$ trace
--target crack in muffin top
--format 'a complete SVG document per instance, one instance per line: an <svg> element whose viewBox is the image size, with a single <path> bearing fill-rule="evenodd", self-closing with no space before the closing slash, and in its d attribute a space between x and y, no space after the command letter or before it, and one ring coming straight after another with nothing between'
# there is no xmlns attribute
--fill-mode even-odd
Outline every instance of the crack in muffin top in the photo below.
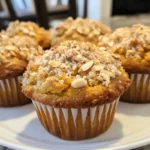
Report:
<svg viewBox="0 0 150 150"><path fill-rule="evenodd" d="M86 41L96 44L97 44L98 40L99 37L111 32L111 29L108 27L102 24L101 22L97 21L92 21L94 20L80 18L74 19L70 17L68 19L63 22L54 29L51 30L52 41L52 45L59 45L59 44L67 39L68 40Z"/></svg>
<svg viewBox="0 0 150 150"><path fill-rule="evenodd" d="M31 62L29 64L25 73L24 72L23 86L34 86L35 90L37 87L41 93L60 93L71 86L73 88L81 88L87 86L85 85L91 86L102 85L108 87L111 82L111 80L121 75L123 70L121 66L121 62L117 56L110 52L106 51L106 47L97 47L97 46L87 42L67 41L57 46L52 47L50 51L45 51L43 55Z"/></svg>

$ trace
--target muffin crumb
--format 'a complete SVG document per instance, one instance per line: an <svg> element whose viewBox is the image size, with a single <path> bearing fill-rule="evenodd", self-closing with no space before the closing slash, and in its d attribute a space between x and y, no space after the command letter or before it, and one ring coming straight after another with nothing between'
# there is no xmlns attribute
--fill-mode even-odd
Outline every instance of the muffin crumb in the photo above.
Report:
<svg viewBox="0 0 150 150"><path fill-rule="evenodd" d="M108 87L112 79L114 79L120 75L122 71L121 63L119 59L115 57L113 53L109 52L105 49L101 49L95 45L89 43L73 41L67 41L58 46L52 47L50 51L45 51L44 56L40 57L33 62L33 64L36 68L36 70L34 76L27 76L25 72L25 78L28 78L28 83L25 84L33 84L32 80L37 79L37 82L35 85L38 83L40 86L41 91L44 92L60 93L70 86L71 84L72 88L81 88L87 86L85 85L90 86L92 87L100 84L104 86ZM32 72L32 70L28 69L28 73ZM50 88L49 85L53 86L53 88ZM44 73L45 75L42 74Z"/></svg>

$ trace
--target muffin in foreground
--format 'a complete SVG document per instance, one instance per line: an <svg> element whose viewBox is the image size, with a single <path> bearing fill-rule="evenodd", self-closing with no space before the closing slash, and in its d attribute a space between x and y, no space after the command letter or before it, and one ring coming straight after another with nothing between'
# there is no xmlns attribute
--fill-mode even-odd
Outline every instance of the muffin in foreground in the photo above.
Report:
<svg viewBox="0 0 150 150"><path fill-rule="evenodd" d="M32 99L34 105L39 119L47 131L54 135L63 139L72 140L78 140L90 138L98 135L106 131L112 123L116 109L119 98L122 94L128 87L130 82L128 76L122 68L121 63L117 57L112 53L106 51L104 47L100 49L96 46L88 43L73 41L66 41L58 46L52 47L50 51L45 51L43 55L38 58L34 61L30 62L27 68L27 70L24 74L22 90L27 97Z"/></svg>
<svg viewBox="0 0 150 150"><path fill-rule="evenodd" d="M146 103L150 102L150 27L139 24L135 24L137 25L134 25L130 28L127 27L118 29L113 33L102 38L101 40L102 42L98 44L101 46L106 46L110 47L113 52L121 57L124 69L128 72L131 79L131 85L127 92L125 92L121 98L122 101L134 103Z"/></svg>
<svg viewBox="0 0 150 150"><path fill-rule="evenodd" d="M49 32L44 29L45 28L40 27L36 24L32 22L25 22L13 21L15 22L11 22L8 27L6 31L7 34L11 37L18 35L23 36L28 36L32 38L37 41L40 46L44 48L42 49L48 49L50 46L50 37Z"/></svg>
<svg viewBox="0 0 150 150"><path fill-rule="evenodd" d="M63 42L67 40L72 40L81 41L90 42L94 44L97 44L99 40L99 38L107 33L110 33L111 31L112 30L108 27L104 25L100 22L99 21L95 21L87 19L84 19L80 18L74 19L70 17L62 23L60 24L55 28L51 30L50 29L51 38L51 42L52 46L57 45L58 45Z"/></svg>
<svg viewBox="0 0 150 150"><path fill-rule="evenodd" d="M41 47L39 47L36 41L29 37L24 37L20 38L20 36L15 36L14 38L10 38L6 35L2 33L0 35L0 106L7 107L23 105L28 103L32 100L30 100L23 95L21 91L21 85L20 87L22 75L25 70L29 60L33 59L36 55L40 55L43 51Z"/></svg>

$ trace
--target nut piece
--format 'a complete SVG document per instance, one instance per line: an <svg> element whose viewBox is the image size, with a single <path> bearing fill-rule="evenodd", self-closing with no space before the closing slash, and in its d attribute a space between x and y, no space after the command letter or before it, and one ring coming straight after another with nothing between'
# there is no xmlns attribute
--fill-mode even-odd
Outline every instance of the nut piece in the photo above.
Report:
<svg viewBox="0 0 150 150"><path fill-rule="evenodd" d="M35 36L36 35L35 32L31 32L33 31L29 32L30 37L31 36Z"/></svg>
<svg viewBox="0 0 150 150"><path fill-rule="evenodd" d="M114 42L112 41L107 44L111 47L114 45Z"/></svg>
<svg viewBox="0 0 150 150"><path fill-rule="evenodd" d="M89 61L91 62L88 62L82 65L81 67L82 71L86 71L92 67L93 63L93 61Z"/></svg>
<svg viewBox="0 0 150 150"><path fill-rule="evenodd" d="M100 47L99 49L103 51L107 50L106 49L105 47Z"/></svg>
<svg viewBox="0 0 150 150"><path fill-rule="evenodd" d="M104 65L94 65L92 68L92 70L96 71L100 71L100 70L104 69Z"/></svg>
<svg viewBox="0 0 150 150"><path fill-rule="evenodd" d="M77 32L82 35L88 35L90 31L88 28L87 28L80 27L76 29Z"/></svg>
<svg viewBox="0 0 150 150"><path fill-rule="evenodd" d="M134 56L135 55L135 51L132 50L128 50L126 53L127 56Z"/></svg>
<svg viewBox="0 0 150 150"><path fill-rule="evenodd" d="M10 50L15 50L16 48L16 47L12 45L9 45L5 47L5 49L9 50L12 51Z"/></svg>
<svg viewBox="0 0 150 150"><path fill-rule="evenodd" d="M57 27L56 30L56 36L60 36L64 34L63 33L65 32L65 29L62 27Z"/></svg>
<svg viewBox="0 0 150 150"><path fill-rule="evenodd" d="M29 34L30 31L26 28L21 28L21 31L25 34Z"/></svg>
<svg viewBox="0 0 150 150"><path fill-rule="evenodd" d="M80 78L73 80L71 84L72 87L75 88L79 88L84 87L87 83L87 81L83 78Z"/></svg>
<svg viewBox="0 0 150 150"><path fill-rule="evenodd" d="M101 29L97 30L99 29L96 30L96 28L93 32L93 34L97 36L101 34Z"/></svg>
<svg viewBox="0 0 150 150"><path fill-rule="evenodd" d="M62 64L60 62L56 61L50 61L48 64L52 67L54 67L55 68L60 66Z"/></svg>

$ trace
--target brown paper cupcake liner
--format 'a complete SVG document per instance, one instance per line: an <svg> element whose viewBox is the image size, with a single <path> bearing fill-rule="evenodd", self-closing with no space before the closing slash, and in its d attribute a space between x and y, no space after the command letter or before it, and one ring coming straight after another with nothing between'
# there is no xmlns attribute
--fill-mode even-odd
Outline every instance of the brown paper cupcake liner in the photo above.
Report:
<svg viewBox="0 0 150 150"><path fill-rule="evenodd" d="M119 99L118 99L114 101L113 102L94 107L90 108L56 108L51 106L45 105L41 103L36 101L32 101L34 105L39 119L41 123L47 131L56 136L63 139L70 140L80 140L94 137L98 135L99 135L107 130L111 124L113 120L116 109Z"/></svg>
<svg viewBox="0 0 150 150"><path fill-rule="evenodd" d="M148 74L129 74L131 81L131 85L129 89L121 96L120 100L123 101L133 103L149 103L150 101L150 75Z"/></svg>
<svg viewBox="0 0 150 150"><path fill-rule="evenodd" d="M0 106L6 107L17 106L23 105L29 103L30 101L31 100L27 98L22 94L21 89L20 83L21 81L22 76L18 76L20 77L11 78L0 80Z"/></svg>

